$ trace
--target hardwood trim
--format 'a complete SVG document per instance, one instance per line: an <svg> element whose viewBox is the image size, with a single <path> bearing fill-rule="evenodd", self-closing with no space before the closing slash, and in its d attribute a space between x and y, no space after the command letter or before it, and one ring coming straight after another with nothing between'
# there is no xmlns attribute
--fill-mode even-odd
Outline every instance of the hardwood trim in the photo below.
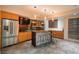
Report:
<svg viewBox="0 0 79 59"><path fill-rule="evenodd" d="M30 40L31 39L24 41L16 43L17 44L14 44L3 47L1 48L4 48L16 45L22 43L23 43Z"/></svg>

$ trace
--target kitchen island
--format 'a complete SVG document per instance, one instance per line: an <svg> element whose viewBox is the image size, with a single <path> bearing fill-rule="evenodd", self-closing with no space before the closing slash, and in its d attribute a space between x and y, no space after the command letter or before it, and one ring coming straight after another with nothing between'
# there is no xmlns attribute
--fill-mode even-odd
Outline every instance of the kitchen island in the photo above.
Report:
<svg viewBox="0 0 79 59"><path fill-rule="evenodd" d="M39 31L33 31L32 34L32 44L34 47L39 46L46 44L48 44L52 42L52 38L51 31L46 31L43 30Z"/></svg>

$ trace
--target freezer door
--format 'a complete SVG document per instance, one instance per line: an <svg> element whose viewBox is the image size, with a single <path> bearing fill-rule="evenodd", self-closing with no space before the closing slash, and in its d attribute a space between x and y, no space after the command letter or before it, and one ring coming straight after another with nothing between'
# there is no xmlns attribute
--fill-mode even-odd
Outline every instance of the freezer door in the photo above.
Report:
<svg viewBox="0 0 79 59"><path fill-rule="evenodd" d="M9 34L10 30L9 27L10 29L10 21L5 19L3 19L2 22L2 37L9 37L10 33Z"/></svg>
<svg viewBox="0 0 79 59"><path fill-rule="evenodd" d="M2 47L10 46L8 45L13 45L15 40L15 37L10 37L4 38L3 36L2 40L3 38Z"/></svg>
<svg viewBox="0 0 79 59"><path fill-rule="evenodd" d="M7 42L8 42L6 38L2 37L2 47L3 47L7 46Z"/></svg>

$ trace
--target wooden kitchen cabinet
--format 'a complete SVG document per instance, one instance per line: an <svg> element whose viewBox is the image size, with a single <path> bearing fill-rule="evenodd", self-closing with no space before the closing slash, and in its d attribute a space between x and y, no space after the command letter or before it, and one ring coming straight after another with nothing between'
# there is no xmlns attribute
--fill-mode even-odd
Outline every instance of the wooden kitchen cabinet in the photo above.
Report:
<svg viewBox="0 0 79 59"><path fill-rule="evenodd" d="M0 22L0 49L1 47L1 42L2 44L1 39L1 19Z"/></svg>
<svg viewBox="0 0 79 59"><path fill-rule="evenodd" d="M2 18L5 18L15 20L19 20L19 16L16 14L4 11L1 11L2 15Z"/></svg>
<svg viewBox="0 0 79 59"><path fill-rule="evenodd" d="M32 32L27 32L27 40L32 39Z"/></svg>
<svg viewBox="0 0 79 59"><path fill-rule="evenodd" d="M44 21L42 20L31 20L31 29L34 30L44 30Z"/></svg>
<svg viewBox="0 0 79 59"><path fill-rule="evenodd" d="M19 32L19 39L18 37L19 41L20 42L21 42L25 41L27 37L26 38L27 33L25 32Z"/></svg>
<svg viewBox="0 0 79 59"><path fill-rule="evenodd" d="M18 36L19 42L28 41L26 40L31 40L32 38L32 32L19 32L19 38Z"/></svg>
<svg viewBox="0 0 79 59"><path fill-rule="evenodd" d="M1 47L1 42L2 44L1 39L1 10L0 13L0 49Z"/></svg>
<svg viewBox="0 0 79 59"><path fill-rule="evenodd" d="M0 21L1 19L1 10L0 12Z"/></svg>
<svg viewBox="0 0 79 59"><path fill-rule="evenodd" d="M53 37L56 38L64 39L64 31L53 31L52 34Z"/></svg>

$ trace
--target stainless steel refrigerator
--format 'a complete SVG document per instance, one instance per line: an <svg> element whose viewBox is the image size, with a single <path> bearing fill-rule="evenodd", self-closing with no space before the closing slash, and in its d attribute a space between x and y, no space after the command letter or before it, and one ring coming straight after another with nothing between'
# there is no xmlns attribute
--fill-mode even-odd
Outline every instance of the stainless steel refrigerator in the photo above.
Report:
<svg viewBox="0 0 79 59"><path fill-rule="evenodd" d="M18 36L19 26L19 22L14 20L3 19L2 22L2 47L4 47L15 44L18 42Z"/></svg>

